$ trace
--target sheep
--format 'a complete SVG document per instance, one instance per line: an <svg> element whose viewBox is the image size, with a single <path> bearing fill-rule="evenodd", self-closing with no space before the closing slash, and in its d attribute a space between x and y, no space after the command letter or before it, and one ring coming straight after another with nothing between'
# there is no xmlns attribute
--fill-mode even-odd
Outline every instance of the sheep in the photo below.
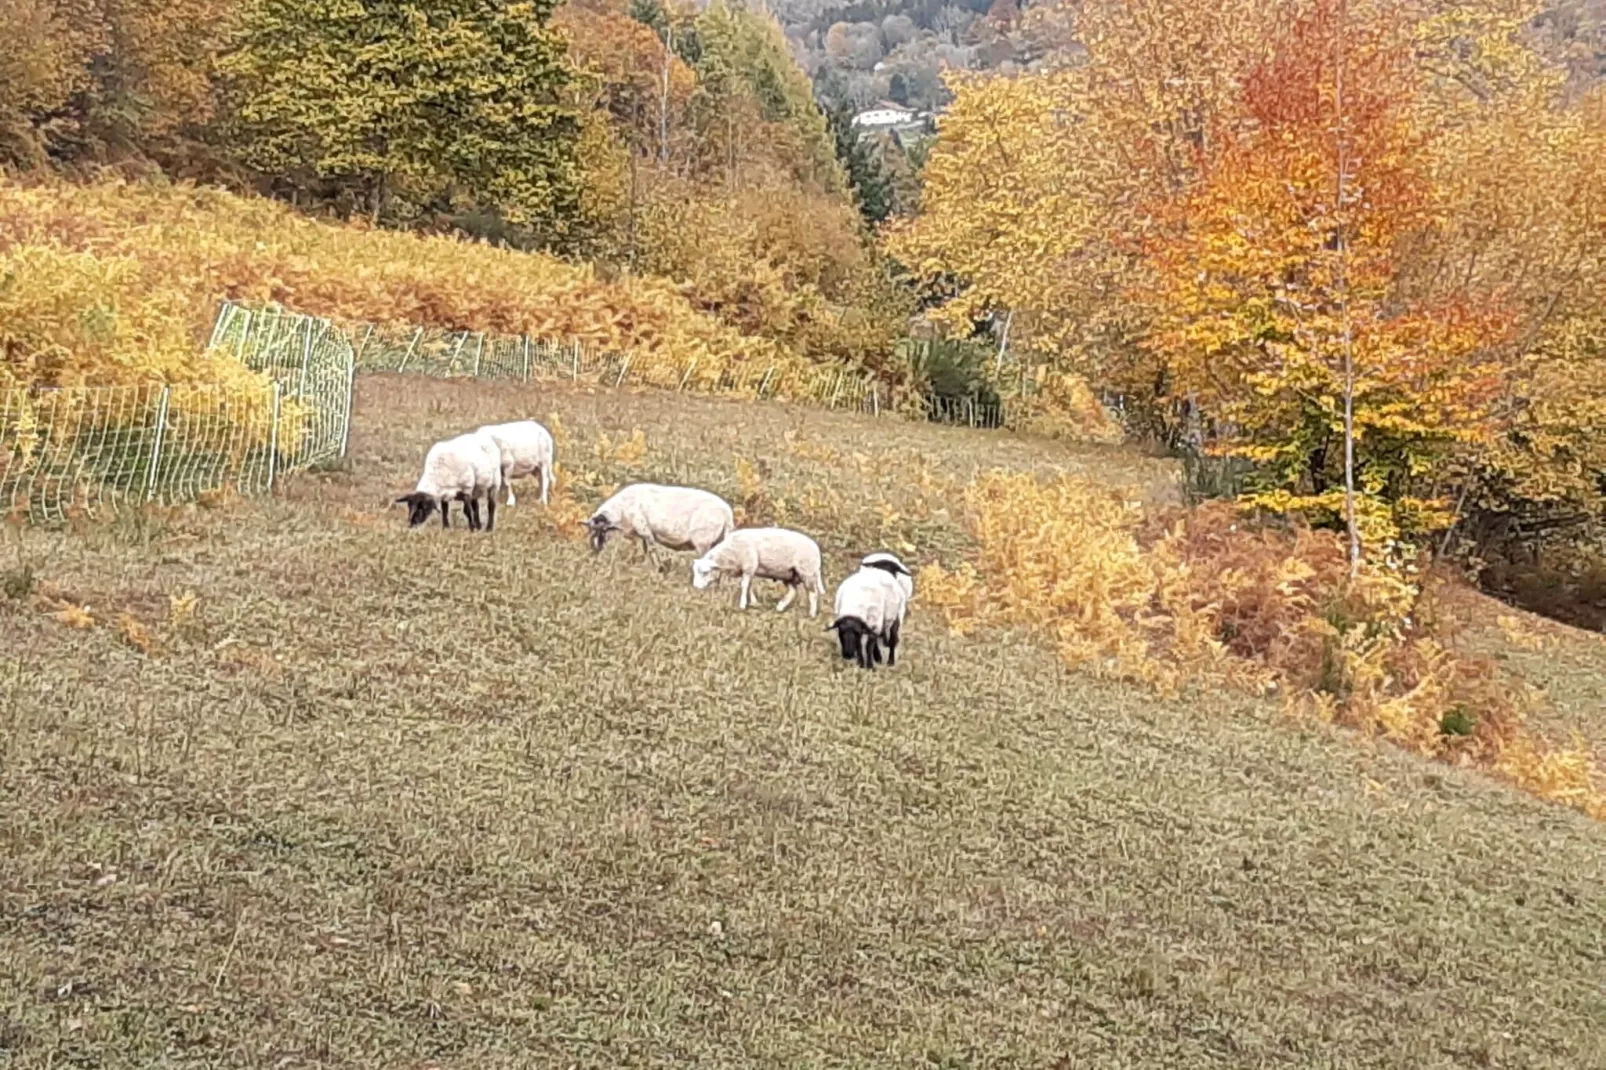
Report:
<svg viewBox="0 0 1606 1070"><path fill-rule="evenodd" d="M501 450L488 434L470 432L435 444L426 453L423 471L413 493L397 498L395 502L408 505L410 510L409 526L415 528L424 523L437 506L441 509L443 527L450 528L449 503L453 499L462 502L470 531L482 529L478 499L486 499L488 511L484 530L490 533L494 529L497 494L501 484Z"/></svg>
<svg viewBox="0 0 1606 1070"><path fill-rule="evenodd" d="M552 480L555 449L553 436L542 424L532 420L482 426L476 430L490 436L500 449L502 482L506 492L506 506L512 506L516 501L511 480L535 474L540 478L541 504L547 504Z"/></svg>
<svg viewBox="0 0 1606 1070"><path fill-rule="evenodd" d="M602 503L586 523L593 552L600 552L613 532L641 540L644 556L656 564L655 545L674 550L692 549L701 554L706 553L735 528L734 514L730 504L710 492L695 488L642 483L627 485Z"/></svg>
<svg viewBox="0 0 1606 1070"><path fill-rule="evenodd" d="M912 574L899 558L889 552L881 551L871 553L860 560L861 568L875 568L880 569L894 576L903 593L903 611L900 615L900 625L906 617L908 604L912 599L914 591Z"/></svg>
<svg viewBox="0 0 1606 1070"><path fill-rule="evenodd" d="M905 601L903 591L894 575L880 568L862 567L842 581L836 592L834 619L826 630L837 630L843 659L857 658L861 668L872 669L881 660L880 645L884 639L887 646L887 664L895 665Z"/></svg>
<svg viewBox="0 0 1606 1070"><path fill-rule="evenodd" d="M821 552L816 541L801 533L783 528L767 527L731 531L724 539L692 563L692 582L695 589L704 589L720 574L741 576L739 608L745 611L749 607L751 582L755 577L780 581L788 585L789 591L775 608L784 613L800 590L808 590L811 618L817 616L820 595L824 593Z"/></svg>

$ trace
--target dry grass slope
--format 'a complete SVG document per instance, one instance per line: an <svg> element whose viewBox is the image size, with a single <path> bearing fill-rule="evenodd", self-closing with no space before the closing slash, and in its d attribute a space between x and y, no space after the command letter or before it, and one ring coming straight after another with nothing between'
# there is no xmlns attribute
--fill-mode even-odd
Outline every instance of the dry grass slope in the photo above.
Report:
<svg viewBox="0 0 1606 1070"><path fill-rule="evenodd" d="M953 561L969 538L941 504L948 482L990 467L1081 472L1138 489L1164 486L1165 471L1117 452L660 394L620 395L376 377L362 380L350 464L298 478L275 500L138 517L76 533L12 532L0 557L0 1064L271 1067L756 1066L841 1067L1606 1067L1606 828L1473 775L1288 723L1256 704L1169 702L1067 672L1052 651L1004 630L954 638L917 607L899 669L870 675L841 666L819 621L758 610L738 620L731 589L693 594L684 568L656 576L623 547L594 560L532 503L507 511L496 538L404 529L386 502L410 483L425 445L452 427L516 415L559 415L575 470L568 520L612 482L644 475L709 484L763 516L819 530L833 581L866 545L905 540Z"/></svg>

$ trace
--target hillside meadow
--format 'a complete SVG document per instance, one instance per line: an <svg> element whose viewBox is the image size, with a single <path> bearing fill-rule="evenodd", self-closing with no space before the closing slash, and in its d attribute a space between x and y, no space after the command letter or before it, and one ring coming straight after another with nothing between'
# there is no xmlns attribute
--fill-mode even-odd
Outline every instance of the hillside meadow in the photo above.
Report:
<svg viewBox="0 0 1606 1070"><path fill-rule="evenodd" d="M684 555L659 574L626 545L593 558L573 527L611 485L638 477L690 482L724 493L748 519L790 523L818 535L833 585L864 550L886 546L950 571L986 557L963 491L993 472L1091 480L1161 510L1176 497L1172 467L1120 450L856 416L670 395L360 376L350 458L293 479L274 498L139 514L65 530L6 528L0 563L0 1059L21 1066L1057 1066L1606 1067L1606 833L1599 822L1465 768L1432 762L1234 691L1181 686L1176 696L1071 669L1053 641L1023 623L950 630L947 611L918 599L897 669L868 674L841 663L820 621L769 607L737 614L733 586L694 593ZM564 474L550 511L522 495L491 537L406 527L391 499L410 487L427 444L463 426L532 414L555 428ZM1547 727L1602 732L1588 689L1606 673L1599 639L1567 631L1543 681L1559 701ZM1477 600L1471 637L1512 662L1543 657L1520 621L1507 636Z"/></svg>

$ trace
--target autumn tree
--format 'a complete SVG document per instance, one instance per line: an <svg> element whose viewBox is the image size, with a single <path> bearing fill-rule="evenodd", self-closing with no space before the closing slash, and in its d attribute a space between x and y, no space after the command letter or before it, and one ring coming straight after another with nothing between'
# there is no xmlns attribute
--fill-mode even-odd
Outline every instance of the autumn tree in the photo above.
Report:
<svg viewBox="0 0 1606 1070"><path fill-rule="evenodd" d="M926 169L920 217L894 231L890 246L940 304L936 315L958 331L985 314L1015 310L1013 346L1029 359L1078 370L1121 399L1134 428L1172 441L1192 427L1208 449L1250 461L1256 502L1336 520L1350 475L1372 531L1424 532L1469 509L1507 518L1557 512L1599 516L1597 420L1606 409L1599 366L1601 211L1599 168L1582 161L1602 148L1602 108L1568 94L1564 69L1536 48L1529 0L1348 0L1341 33L1337 0L1231 0L1204 6L1173 0L1087 0L1029 7L1024 26L1048 52L1048 70L1015 78L963 75ZM1344 464L1345 407L1352 409L1354 464Z"/></svg>
<svg viewBox="0 0 1606 1070"><path fill-rule="evenodd" d="M745 150L742 139L758 133L754 128L760 122L767 145L757 147L789 166L797 178L832 194L843 192L847 186L824 115L815 100L812 84L793 59L778 23L771 17L715 1L697 17L692 32L679 43L699 73L699 90L693 99L704 142L714 161L735 163Z"/></svg>
<svg viewBox="0 0 1606 1070"><path fill-rule="evenodd" d="M1116 220L1111 210L1122 175L1115 161L1081 150L1093 141L1085 127L1090 119L1081 105L1082 75L1074 70L1033 77L992 80L970 75L953 80L957 95L925 164L920 215L891 229L888 248L942 305L935 315L957 333L995 313L1015 313L1013 331L1039 349L1069 354L1108 323L1100 278L1117 269L1111 258L1119 255L1105 239Z"/></svg>
<svg viewBox="0 0 1606 1070"><path fill-rule="evenodd" d="M234 0L0 0L0 25L8 36L0 53L0 160L38 167L51 159L68 164L146 159L187 170L216 104L210 64L226 39L234 7Z"/></svg>
<svg viewBox="0 0 1606 1070"><path fill-rule="evenodd" d="M493 208L507 219L551 235L560 236L578 209L580 178L575 158L580 119L562 96L573 78L561 37L547 26L553 0L506 4L488 0L252 0L231 51L220 61L232 104L227 131L239 159L282 191L368 213L377 221L403 219L428 204L455 197Z"/></svg>
<svg viewBox="0 0 1606 1070"><path fill-rule="evenodd" d="M1270 59L1249 72L1244 84L1245 123L1209 132L1216 147L1200 156L1200 178L1185 195L1156 208L1166 228L1146 249L1158 279L1150 292L1155 330L1146 341L1214 423L1214 447L1257 462L1253 503L1347 521L1346 474L1353 475L1375 535L1416 534L1444 526L1443 503L1432 499L1433 478L1458 446L1485 445L1493 436L1494 404L1504 382L1496 351L1511 329L1512 315L1497 303L1450 294L1407 297L1400 287L1399 259L1408 244L1432 232L1436 193L1422 168L1409 109L1417 91L1403 32L1389 24L1346 25L1340 21L1342 0L1322 3L1295 24Z"/></svg>

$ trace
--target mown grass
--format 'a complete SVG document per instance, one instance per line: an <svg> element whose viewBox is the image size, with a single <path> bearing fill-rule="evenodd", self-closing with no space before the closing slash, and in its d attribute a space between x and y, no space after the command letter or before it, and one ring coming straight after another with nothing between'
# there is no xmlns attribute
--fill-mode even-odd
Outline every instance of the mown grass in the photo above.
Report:
<svg viewBox="0 0 1606 1070"><path fill-rule="evenodd" d="M622 546L595 558L528 499L501 514L496 536L408 530L388 501L410 486L425 445L451 429L524 414L561 417L581 499L635 476L698 482L817 531L833 582L864 549L907 538L923 559L967 550L943 483L992 466L1076 470L1156 496L1171 494L1165 467L1124 454L918 425L662 395L588 393L377 377L361 379L350 465L297 478L274 500L152 514L74 532L12 531L0 551L0 712L0 1064L133 1066L1606 1067L1606 831L1596 822L1481 779L1225 698L1168 702L1067 672L1053 652L1005 630L953 638L916 605L898 669L868 674L842 666L820 619L734 610L735 591L691 592L685 559L658 575ZM648 453L616 449L639 428Z"/></svg>

